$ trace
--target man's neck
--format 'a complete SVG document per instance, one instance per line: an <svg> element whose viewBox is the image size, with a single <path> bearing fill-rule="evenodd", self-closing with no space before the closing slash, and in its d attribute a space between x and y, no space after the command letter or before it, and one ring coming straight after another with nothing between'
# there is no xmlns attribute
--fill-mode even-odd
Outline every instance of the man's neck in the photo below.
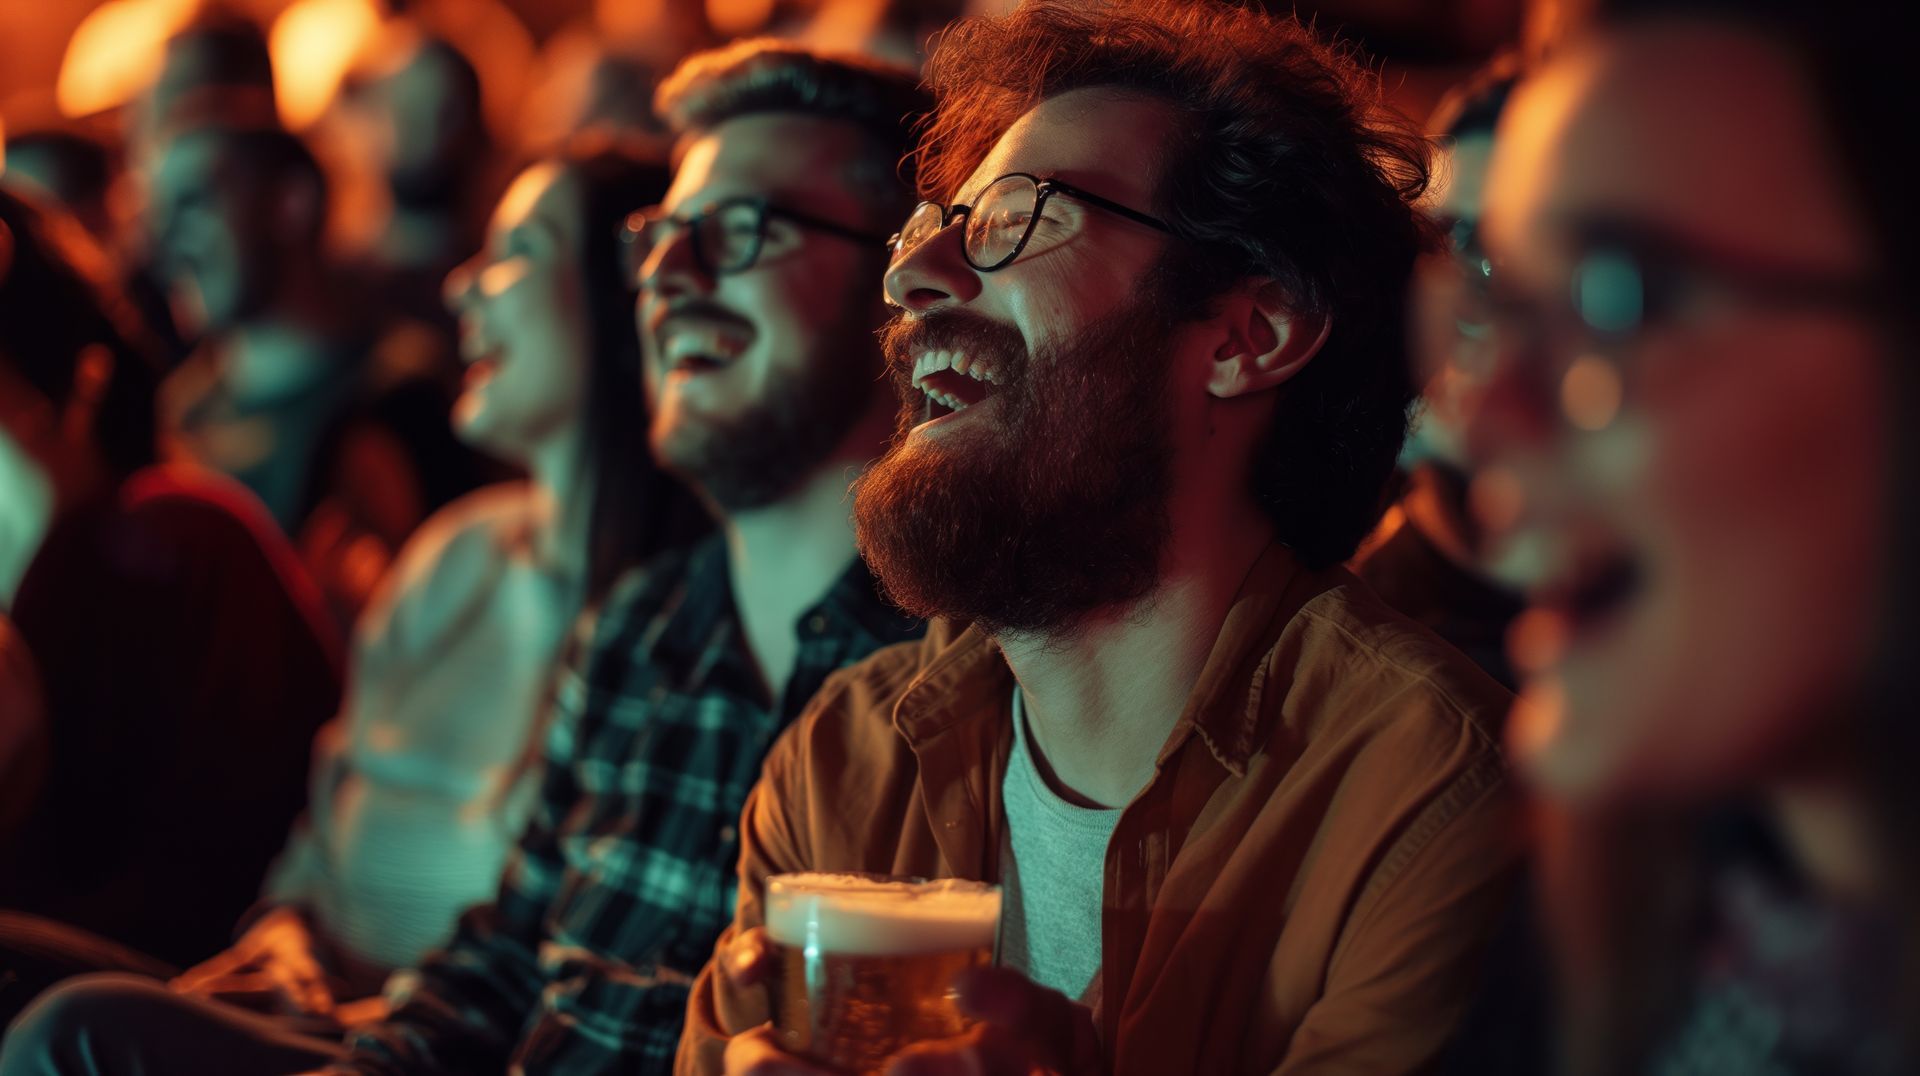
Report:
<svg viewBox="0 0 1920 1076"><path fill-rule="evenodd" d="M854 561L856 552L848 488L853 472L845 460L837 459L819 469L794 492L771 506L726 514L722 523L728 545L731 589L747 642L775 706L780 706L798 654L797 622L804 612L819 602Z"/></svg>
<svg viewBox="0 0 1920 1076"><path fill-rule="evenodd" d="M1147 597L1124 608L1091 616L1067 632L1043 634L1004 633L997 639L1020 685L1032 742L1057 793L1090 806L1119 807L1128 803L1151 779L1160 752L1184 709L1249 569L1271 541L1271 530L1262 520L1246 519L1231 527L1175 529L1160 584Z"/></svg>

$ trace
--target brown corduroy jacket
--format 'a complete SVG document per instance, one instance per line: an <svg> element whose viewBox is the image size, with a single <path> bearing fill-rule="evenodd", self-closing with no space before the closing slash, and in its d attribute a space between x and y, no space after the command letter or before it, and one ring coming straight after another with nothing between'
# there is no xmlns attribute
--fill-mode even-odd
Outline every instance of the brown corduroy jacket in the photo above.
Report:
<svg viewBox="0 0 1920 1076"><path fill-rule="evenodd" d="M1459 653L1391 611L1343 568L1311 573L1275 546L1250 571L1148 785L1125 809L1106 854L1097 1022L1114 1074L1415 1072L1438 1051L1471 997L1482 950L1511 895L1519 847L1516 812L1494 732L1511 699ZM773 750L743 813L738 913L719 946L762 921L764 879L781 872L820 870L999 880L1005 823L999 791L1009 754L1011 674L996 646L976 629L936 629L923 641L890 648L835 676ZM709 962L695 983L676 1069L685 1074L720 1072L725 1039L769 1019L763 988L732 989Z"/></svg>

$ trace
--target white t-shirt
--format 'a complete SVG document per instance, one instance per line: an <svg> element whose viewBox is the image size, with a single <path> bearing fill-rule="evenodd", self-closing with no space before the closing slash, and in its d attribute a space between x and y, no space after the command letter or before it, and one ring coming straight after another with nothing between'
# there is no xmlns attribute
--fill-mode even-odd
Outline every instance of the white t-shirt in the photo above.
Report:
<svg viewBox="0 0 1920 1076"><path fill-rule="evenodd" d="M1101 962L1102 903L1105 853L1123 810L1082 807L1065 801L1048 787L1034 763L1019 686L1013 693L1013 748L1001 789L1009 835L1002 875L1003 897L1000 962L1075 1000L1085 999Z"/></svg>

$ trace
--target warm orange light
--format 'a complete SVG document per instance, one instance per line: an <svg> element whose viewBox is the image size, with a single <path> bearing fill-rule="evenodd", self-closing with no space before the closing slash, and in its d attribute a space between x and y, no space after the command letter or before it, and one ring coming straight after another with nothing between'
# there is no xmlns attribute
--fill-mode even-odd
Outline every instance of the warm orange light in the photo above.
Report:
<svg viewBox="0 0 1920 1076"><path fill-rule="evenodd" d="M737 36L755 32L763 28L771 17L774 9L774 0L706 0L706 10L709 23L717 35L723 38Z"/></svg>
<svg viewBox="0 0 1920 1076"><path fill-rule="evenodd" d="M1525 507L1525 493L1518 476L1504 467L1490 466L1478 472L1470 483L1468 495L1469 508L1473 516L1486 531L1497 533L1508 530L1518 521Z"/></svg>
<svg viewBox="0 0 1920 1076"><path fill-rule="evenodd" d="M295 0L273 23L269 36L269 48L275 74L276 91L281 121L290 128L302 129L321 117L353 63L382 25L381 13L372 0Z"/></svg>
<svg viewBox="0 0 1920 1076"><path fill-rule="evenodd" d="M1612 362L1597 356L1584 356L1568 367L1561 384L1561 403L1563 412L1570 423L1581 430L1598 431L1610 425L1618 414L1622 401L1622 385L1618 369Z"/></svg>
<svg viewBox="0 0 1920 1076"><path fill-rule="evenodd" d="M825 0L800 37L803 42L815 48L828 51L849 52L865 51L874 45L887 10L887 0Z"/></svg>
<svg viewBox="0 0 1920 1076"><path fill-rule="evenodd" d="M195 0L110 0L90 13L70 37L56 84L56 102L63 115L70 117L86 116L125 105L151 85L162 67L167 40L187 23L193 13Z"/></svg>
<svg viewBox="0 0 1920 1076"><path fill-rule="evenodd" d="M1557 665L1564 655L1571 638L1571 629L1564 614L1543 609L1528 609L1515 618L1507 632L1506 645L1509 658L1516 670L1527 675L1543 673Z"/></svg>
<svg viewBox="0 0 1920 1076"><path fill-rule="evenodd" d="M1531 679L1517 700L1509 716L1506 728L1506 746L1512 757L1524 764L1534 760L1558 738L1564 723L1567 700L1564 686L1557 677L1543 676Z"/></svg>

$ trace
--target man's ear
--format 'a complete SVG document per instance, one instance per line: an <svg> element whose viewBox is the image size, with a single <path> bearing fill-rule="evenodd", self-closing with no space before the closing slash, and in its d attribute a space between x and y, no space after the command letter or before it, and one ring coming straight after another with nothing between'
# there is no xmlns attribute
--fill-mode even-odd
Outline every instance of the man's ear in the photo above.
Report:
<svg viewBox="0 0 1920 1076"><path fill-rule="evenodd" d="M1214 353L1206 389L1217 398L1232 399L1275 388L1298 374L1325 344L1331 329L1331 318L1324 314L1298 312L1284 287L1271 280L1255 282L1228 295L1222 305L1224 335Z"/></svg>

